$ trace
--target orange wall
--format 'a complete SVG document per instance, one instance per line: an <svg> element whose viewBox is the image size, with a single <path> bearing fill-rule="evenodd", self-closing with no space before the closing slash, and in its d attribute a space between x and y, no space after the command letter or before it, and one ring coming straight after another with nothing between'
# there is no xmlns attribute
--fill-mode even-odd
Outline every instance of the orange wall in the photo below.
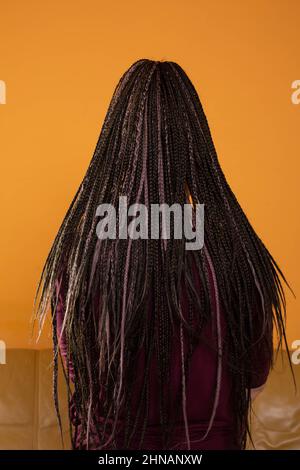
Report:
<svg viewBox="0 0 300 470"><path fill-rule="evenodd" d="M2 0L0 4L0 79L5 81L7 88L7 104L0 105L1 205L1 230L0 337L8 347L50 347L49 323L38 345L30 344L29 323L35 286L45 258L64 214L83 176L93 152L113 90L122 73L138 58L177 61L186 71L197 88L205 108L221 164L230 184L255 228L285 273L297 296L300 282L299 270L300 256L297 240L299 229L299 140L300 106L291 102L291 83L300 78L299 34L300 2L296 0L205 1L201 0L103 1L84 0L74 1ZM288 342L300 338L299 302L288 293Z"/></svg>

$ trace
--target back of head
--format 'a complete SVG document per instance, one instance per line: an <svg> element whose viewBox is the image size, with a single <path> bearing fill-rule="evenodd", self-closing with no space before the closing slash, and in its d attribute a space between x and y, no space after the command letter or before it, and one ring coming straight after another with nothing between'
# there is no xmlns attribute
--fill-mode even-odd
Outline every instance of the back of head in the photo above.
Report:
<svg viewBox="0 0 300 470"><path fill-rule="evenodd" d="M284 295L279 276L284 277L274 260L252 227L229 186L221 169L205 115L195 88L182 68L174 62L142 59L134 63L122 76L114 92L90 165L63 221L45 264L38 291L41 295L37 308L37 316L43 321L49 301L55 297L55 281L63 274L66 288L65 332L69 341L71 355L77 377L76 388L81 414L88 413L87 407L98 396L100 380L106 383L111 408L106 411L116 417L122 406L126 406L130 386L129 372L135 356L142 344L146 344L149 355L156 349L161 374L167 374L171 366L169 345L172 337L172 322L180 322L185 333L192 333L191 325L182 317L181 292L182 284L187 291L190 307L194 314L208 321L211 316L212 302L209 293L207 266L211 265L218 294L217 300L224 308L228 330L226 341L229 350L230 366L234 372L234 388L237 417L240 423L246 423L249 400L245 388L252 365L248 354L255 339L253 331L253 319L257 308L261 316L260 335L276 321L280 342L284 336ZM145 237L133 239L129 237L99 238L96 233L99 220L98 206L108 203L117 209L121 197L126 198L127 206L142 204L149 212L152 204L183 205L191 201L193 206L205 204L204 245L200 250L187 251L185 237L168 239ZM202 282L202 290L196 293L193 282L195 268ZM152 305L153 325L146 314L151 296L154 300ZM93 349L100 360L91 367ZM116 226L121 226L120 217L116 211ZM191 336L200 338L201 329ZM87 340L93 344L93 348L87 347ZM274 354L270 350L270 362ZM244 432L240 439L245 442Z"/></svg>

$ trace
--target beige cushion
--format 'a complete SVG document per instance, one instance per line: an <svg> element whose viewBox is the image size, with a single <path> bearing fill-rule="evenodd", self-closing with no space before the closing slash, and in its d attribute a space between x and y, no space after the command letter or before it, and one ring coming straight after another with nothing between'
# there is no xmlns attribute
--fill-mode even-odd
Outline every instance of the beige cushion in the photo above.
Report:
<svg viewBox="0 0 300 470"><path fill-rule="evenodd" d="M51 349L41 350L9 349L6 356L6 364L0 364L0 449L63 449L52 394L52 377L53 369ZM252 433L256 449L300 449L300 405L299 392L295 394L290 373L287 366L286 353L282 365L280 355L275 370L271 372L266 387L254 403L254 412L252 426ZM68 423L66 388L61 368L59 368L59 379L60 409L63 425L63 433L66 449L70 448L70 443ZM294 366L298 388L300 385L300 367ZM249 443L248 449L253 448Z"/></svg>
<svg viewBox="0 0 300 470"><path fill-rule="evenodd" d="M285 352L283 356L279 355L276 362L276 366L269 376L266 386L263 391L254 402L251 427L256 450L300 450L300 366L293 365L294 372L298 390L296 394L291 373L288 364L287 354ZM254 448L249 444L249 449Z"/></svg>

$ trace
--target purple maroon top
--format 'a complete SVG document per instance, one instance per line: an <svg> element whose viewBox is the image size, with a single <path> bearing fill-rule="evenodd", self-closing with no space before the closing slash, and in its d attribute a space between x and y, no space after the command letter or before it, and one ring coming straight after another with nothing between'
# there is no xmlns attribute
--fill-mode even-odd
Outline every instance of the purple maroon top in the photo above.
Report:
<svg viewBox="0 0 300 470"><path fill-rule="evenodd" d="M222 361L222 369L220 395L213 425L207 437L203 440L193 443L193 440L199 440L206 432L212 411L213 404L217 369L217 360L212 325L209 321L202 329L206 341L200 341L194 351L191 361L189 377L186 388L186 398L187 416L191 445L191 450L208 450L239 449L237 434L234 423L233 403L231 374L226 364L226 349ZM168 450L162 448L159 427L159 386L155 354L153 356L150 372L150 378L149 417L143 445L143 450ZM171 405L175 403L175 398L181 387L181 352L179 330L179 326L173 339L172 361L174 365L171 375L171 389L175 394L169 397ZM269 361L258 345L253 360L257 366L257 370L253 376L248 388L255 388L264 384L269 373ZM177 443L185 440L185 430L182 412L177 420L174 436L174 441L170 448ZM134 397L136 397L143 378L144 360L143 348L136 365L137 377ZM57 311L57 334L60 335L64 312L64 297L61 289L58 298ZM71 420L78 425L77 441L74 449L79 448L80 424L74 410L74 404L71 399ZM66 338L63 334L60 347L63 358L66 364L67 350ZM226 323L223 308L220 304L222 338L226 332ZM212 279L212 274L208 265L211 293L214 300L214 287ZM187 313L187 298L183 294L183 314ZM97 449L97 442L93 441L89 444L89 449ZM74 376L71 362L69 362L70 376L74 382ZM196 277L195 282L195 288L199 287L200 278ZM188 449L186 444L176 449ZM103 416L99 416L99 423L103 422ZM134 449L135 441L133 440L130 448ZM187 346L184 342L185 352L187 352ZM122 426L122 415L120 421L120 429ZM214 348L209 346L214 344Z"/></svg>

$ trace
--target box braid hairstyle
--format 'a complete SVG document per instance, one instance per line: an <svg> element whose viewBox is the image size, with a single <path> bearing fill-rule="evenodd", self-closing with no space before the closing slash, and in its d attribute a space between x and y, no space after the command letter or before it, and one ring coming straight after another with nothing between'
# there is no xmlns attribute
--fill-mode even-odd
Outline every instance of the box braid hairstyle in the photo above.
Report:
<svg viewBox="0 0 300 470"><path fill-rule="evenodd" d="M148 418L149 390L149 365L153 353L157 357L160 383L160 423L165 447L171 434L167 393L164 386L170 376L171 363L171 343L175 323L180 325L182 372L182 386L178 398L184 417L186 444L189 449L191 444L186 413L185 390L191 356L200 337L203 325L211 318L216 319L216 354L217 372L212 413L207 431L200 441L207 436L212 426L220 394L220 381L224 347L228 350L228 365L232 373L235 412L241 448L245 448L249 429L250 392L247 386L254 365L251 361L251 349L274 324L278 335L278 350L284 342L288 350L285 333L286 307L285 295L280 278L290 287L279 267L251 225L228 184L220 167L205 114L195 88L182 68L176 62L141 59L132 64L121 78L114 92L92 159L81 184L64 218L45 263L37 289L33 323L38 319L40 336L49 304L52 312L54 352L54 397L60 428L62 432L57 389L57 371L60 339L56 334L57 279L65 289L65 309L62 330L67 339L68 353L74 372L74 404L83 429L82 448L91 448L91 437L98 433L98 448L116 448L116 432L121 410L125 410L126 419L123 449L129 448L134 432L139 429L141 449ZM194 204L205 204L204 248L187 252L184 239L101 239L96 236L96 207L103 202L117 206L120 195L127 196L127 204L142 203L149 209L151 204L186 204L189 196ZM130 405L135 359L143 345L146 351L143 384L134 417ZM95 423L101 392L105 397L101 411L105 419L104 428ZM227 329L226 338L220 336L220 303L225 310ZM216 305L214 313L208 282L208 266L212 270ZM188 293L188 319L182 315L182 286ZM69 361L64 372L68 387L69 405L71 392ZM199 292L194 289L194 267L203 284ZM255 334L253 319L259 310L261 319L259 332ZM270 366L274 363L273 347L267 346ZM188 355L184 356L183 341L189 344ZM70 423L71 438L74 446L75 437ZM198 328L193 327L195 317L199 319Z"/></svg>

